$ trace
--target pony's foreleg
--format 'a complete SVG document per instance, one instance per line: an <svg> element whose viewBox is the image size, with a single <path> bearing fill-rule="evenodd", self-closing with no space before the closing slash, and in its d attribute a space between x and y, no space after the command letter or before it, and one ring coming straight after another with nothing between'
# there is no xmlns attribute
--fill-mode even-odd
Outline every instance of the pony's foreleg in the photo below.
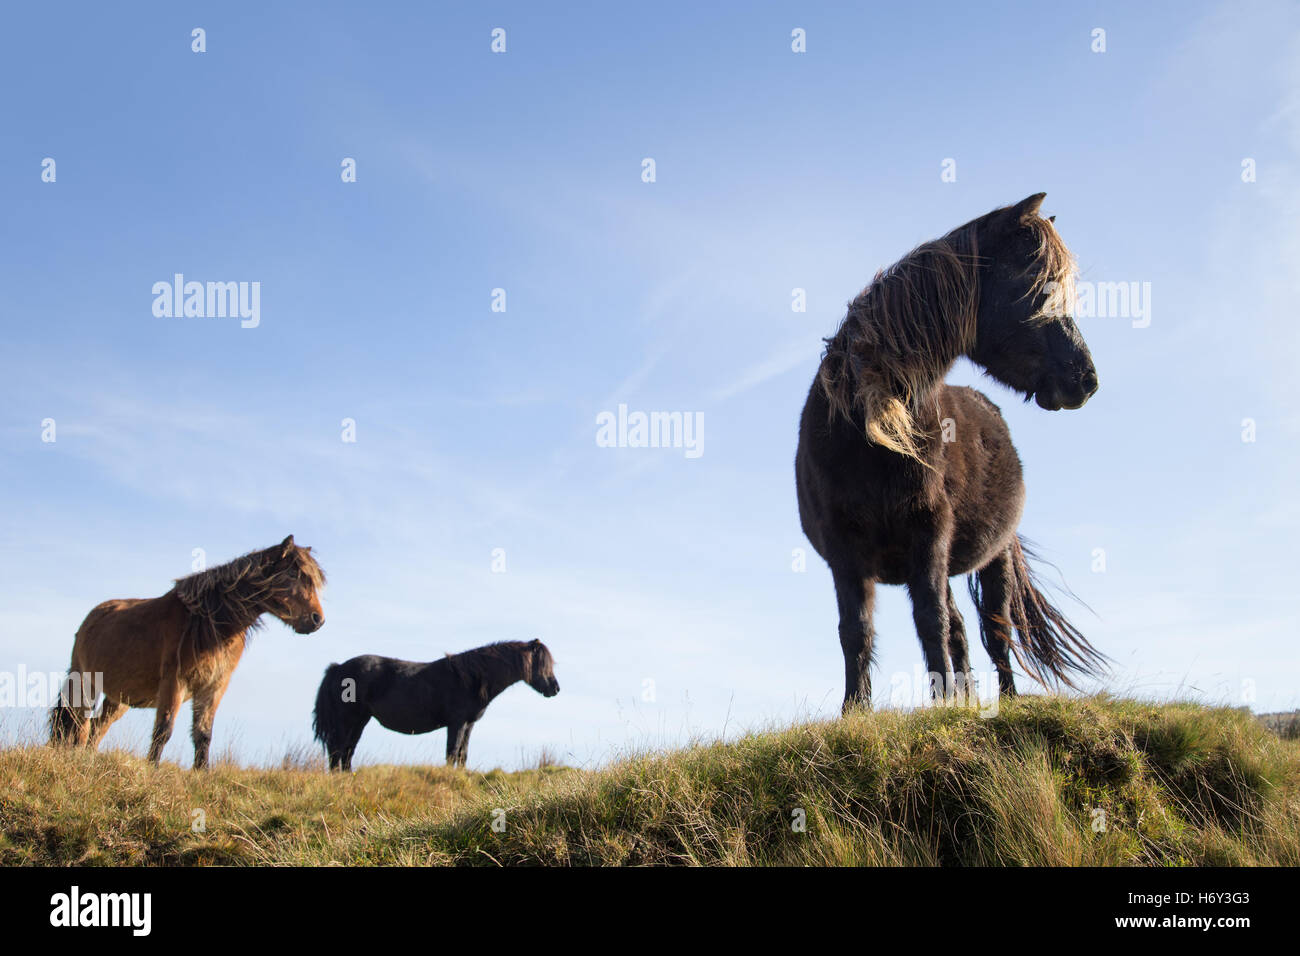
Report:
<svg viewBox="0 0 1300 956"><path fill-rule="evenodd" d="M471 722L465 724L461 736L460 743L457 754L457 765L463 768L467 762L468 744L471 732L474 724Z"/></svg>
<svg viewBox="0 0 1300 956"><path fill-rule="evenodd" d="M459 766L464 764L461 758L462 749L467 743L471 724L462 722L450 723L447 728L446 751L446 765L451 766Z"/></svg>
<svg viewBox="0 0 1300 956"><path fill-rule="evenodd" d="M951 660L957 700L969 700L972 704L978 700L972 672L967 638L963 618L956 604L953 592L949 583L947 590L948 638L948 648Z"/></svg>
<svg viewBox="0 0 1300 956"><path fill-rule="evenodd" d="M219 683L200 689L194 696L192 707L192 728L191 735L194 748L194 757L193 768L197 770L202 769L207 765L215 715L216 710L229 683L229 673Z"/></svg>
<svg viewBox="0 0 1300 956"><path fill-rule="evenodd" d="M172 735L176 713L181 702L181 689L179 679L175 673L164 675L160 683L156 703L156 716L148 756L151 762L158 763L164 748Z"/></svg>
<svg viewBox="0 0 1300 956"><path fill-rule="evenodd" d="M1012 644L1011 619L1011 601L1014 584L1012 559L1009 549L976 573L978 589L972 588L972 596L976 598L980 618L981 638L998 672L1000 695L1015 696L1016 690L1011 663Z"/></svg>
<svg viewBox="0 0 1300 956"><path fill-rule="evenodd" d="M848 573L833 572L839 615L839 637L844 658L845 672L845 690L842 713L847 713L854 708L871 706L871 674L874 634L872 619L874 604L874 582Z"/></svg>
<svg viewBox="0 0 1300 956"><path fill-rule="evenodd" d="M909 578L908 587L913 607L913 618L926 662L932 699L947 699L952 693L951 674L952 666L948 648L949 636L947 553L943 549L931 548L928 554L918 562Z"/></svg>

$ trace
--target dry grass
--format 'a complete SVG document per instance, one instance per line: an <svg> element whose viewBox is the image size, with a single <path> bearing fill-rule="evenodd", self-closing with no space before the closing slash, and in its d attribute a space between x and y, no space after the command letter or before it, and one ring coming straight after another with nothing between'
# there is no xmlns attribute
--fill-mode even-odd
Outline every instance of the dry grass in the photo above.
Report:
<svg viewBox="0 0 1300 956"><path fill-rule="evenodd" d="M351 846L400 822L444 817L450 807L508 788L521 793L564 770L476 773L442 767L368 766L351 775L327 775L314 752L288 753L281 769L244 769L223 762L200 774L167 763L155 768L137 756L116 752L55 751L47 747L22 747L0 752L0 865L260 864L328 865L351 862ZM373 862L393 862L378 854Z"/></svg>
<svg viewBox="0 0 1300 956"><path fill-rule="evenodd" d="M1192 705L1034 697L1012 702L988 719L966 710L880 712L746 736L740 740L627 758L597 773L555 767L544 753L533 770L479 774L444 768L367 767L350 776L327 776L309 754L290 754L283 769L255 770L223 765L199 775L169 764L156 768L126 754L71 754L34 746L0 752L0 863L621 865L626 864L780 865L1300 865L1300 743L1279 738L1243 712ZM196 810L201 810L207 829L195 832Z"/></svg>
<svg viewBox="0 0 1300 956"><path fill-rule="evenodd" d="M1300 710L1290 712L1280 712L1260 715L1259 719L1265 726L1285 739L1294 740L1300 739Z"/></svg>

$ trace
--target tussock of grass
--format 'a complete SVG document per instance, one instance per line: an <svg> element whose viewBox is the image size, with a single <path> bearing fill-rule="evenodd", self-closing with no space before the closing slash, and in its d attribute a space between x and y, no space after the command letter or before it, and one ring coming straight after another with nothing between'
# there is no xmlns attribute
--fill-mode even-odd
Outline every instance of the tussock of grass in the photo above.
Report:
<svg viewBox="0 0 1300 956"><path fill-rule="evenodd" d="M1269 734L1247 714L1233 710L1096 699L1033 698L1008 703L991 719L965 710L882 712L748 736L735 742L628 760L600 773L569 778L496 806L506 809L505 832L492 830L492 806L479 799L455 808L447 820L407 824L358 848L363 859L381 846L396 854L425 851L437 862L520 864L887 864L1044 865L1291 864L1300 849L1300 749Z"/></svg>
<svg viewBox="0 0 1300 956"><path fill-rule="evenodd" d="M1185 704L1147 704L1122 700L1031 697L1007 703L992 718L962 709L867 713L664 754L631 757L596 773L547 766L518 773L473 774L444 768L374 767L348 777L296 769L248 770L222 766L204 775L116 754L88 755L25 747L0 753L0 863L464 864L945 865L1300 865L1300 744L1269 733L1247 713ZM207 832L192 831L193 810L205 810Z"/></svg>

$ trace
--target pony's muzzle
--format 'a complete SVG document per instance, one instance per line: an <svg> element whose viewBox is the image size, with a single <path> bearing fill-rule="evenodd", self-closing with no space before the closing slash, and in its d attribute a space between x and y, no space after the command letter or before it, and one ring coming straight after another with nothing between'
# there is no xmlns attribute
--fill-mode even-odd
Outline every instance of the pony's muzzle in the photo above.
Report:
<svg viewBox="0 0 1300 956"><path fill-rule="evenodd" d="M302 619L294 626L294 630L298 633L304 635L313 633L321 628L324 623L324 618L322 614L314 612L307 618Z"/></svg>
<svg viewBox="0 0 1300 956"><path fill-rule="evenodd" d="M1074 384L1064 387L1057 383L1046 383L1035 392L1035 401L1041 408L1052 411L1063 409L1077 409L1082 407L1099 388L1099 381L1095 369L1089 366Z"/></svg>

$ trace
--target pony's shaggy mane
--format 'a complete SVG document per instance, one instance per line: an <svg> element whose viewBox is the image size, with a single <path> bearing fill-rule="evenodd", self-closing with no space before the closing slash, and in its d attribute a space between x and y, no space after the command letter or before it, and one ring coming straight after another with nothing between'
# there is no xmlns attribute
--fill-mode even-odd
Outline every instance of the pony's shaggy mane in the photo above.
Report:
<svg viewBox="0 0 1300 956"><path fill-rule="evenodd" d="M1072 314L1076 294L1077 261L1050 220L1034 215L1023 220L1022 224L1033 231L1038 241L1038 246L1033 258L1031 268L1035 272L1026 296L1044 291L1048 294L1037 317L1043 321Z"/></svg>
<svg viewBox="0 0 1300 956"><path fill-rule="evenodd" d="M979 255L974 222L918 247L891 266L878 272L869 286L849 304L846 316L834 335L826 339L818 379L829 405L829 414L852 420L856 411L863 415L867 440L921 462L921 436L915 419L923 401L941 382L950 365L974 346L979 300ZM1028 269L1033 272L1027 296L1046 290L1049 296L1040 315L1045 321L1057 314L1066 314L1073 299L1075 261L1050 221L1033 214L1021 222L1033 230L1039 244Z"/></svg>
<svg viewBox="0 0 1300 956"><path fill-rule="evenodd" d="M974 229L965 227L943 238L923 244L888 268L878 272L870 285L853 300L838 331L828 339L818 376L828 401L830 414L852 419L855 411L862 412L867 439L908 457L920 459L915 417L920 401L939 384L951 363L974 344L978 297L977 264Z"/></svg>
<svg viewBox="0 0 1300 956"><path fill-rule="evenodd" d="M483 684L492 677L516 666L522 661L525 680L531 676L533 643L528 641L500 641L455 654L445 654L445 660L466 687L474 688ZM549 658L549 650L539 643L536 647L542 649Z"/></svg>
<svg viewBox="0 0 1300 956"><path fill-rule="evenodd" d="M293 592L301 578L306 578L317 591L325 585L325 574L308 549L294 545L290 555L281 556L281 545L252 552L219 566L176 579L173 592L190 613L185 638L197 652L212 650L238 634L245 635L261 626L260 616Z"/></svg>

